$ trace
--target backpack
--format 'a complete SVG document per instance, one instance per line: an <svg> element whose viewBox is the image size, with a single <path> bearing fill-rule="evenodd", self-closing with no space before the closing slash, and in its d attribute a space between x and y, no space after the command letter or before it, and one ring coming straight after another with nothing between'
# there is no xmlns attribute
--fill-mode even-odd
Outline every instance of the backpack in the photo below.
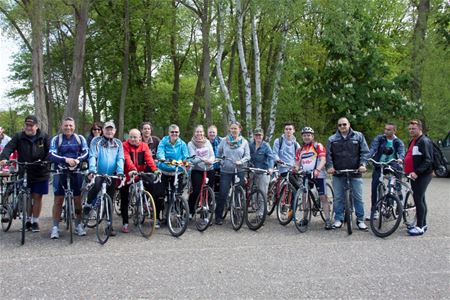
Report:
<svg viewBox="0 0 450 300"><path fill-rule="evenodd" d="M278 153L281 149L281 145L282 146L284 139L282 135L279 140L279 146ZM298 149L298 145L297 147L298 143L296 141L294 144L295 153L294 151L295 155L296 154Z"/></svg>
<svg viewBox="0 0 450 300"><path fill-rule="evenodd" d="M62 144L63 140L63 135L61 132L58 136L58 150L59 148ZM79 146L80 144L81 146L81 139L78 134L74 133L75 138Z"/></svg>
<svg viewBox="0 0 450 300"><path fill-rule="evenodd" d="M432 167L434 171L435 171L442 167L442 166L446 167L448 162L447 161L438 145L433 141L431 141L433 146L433 160Z"/></svg>

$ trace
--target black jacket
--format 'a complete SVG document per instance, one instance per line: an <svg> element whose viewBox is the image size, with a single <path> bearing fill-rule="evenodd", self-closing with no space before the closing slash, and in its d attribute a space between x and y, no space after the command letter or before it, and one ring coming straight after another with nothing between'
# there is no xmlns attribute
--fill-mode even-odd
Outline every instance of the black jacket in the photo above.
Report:
<svg viewBox="0 0 450 300"><path fill-rule="evenodd" d="M38 129L35 137L29 137L23 132L17 133L5 147L0 155L0 160L9 159L11 152L12 154L16 149L18 153L18 162L33 162L39 160L45 161L48 157L50 142L49 136ZM37 166L30 166L28 170L28 177L31 182L38 182L48 180L49 176L49 171L47 167ZM20 173L24 173L22 169Z"/></svg>
<svg viewBox="0 0 450 300"><path fill-rule="evenodd" d="M412 150L413 162L413 168L414 172L418 175L427 175L432 173L433 169L433 147L432 142L429 138L424 135L420 135L422 136L418 137L414 146L418 148ZM410 141L408 148L409 149L412 141Z"/></svg>

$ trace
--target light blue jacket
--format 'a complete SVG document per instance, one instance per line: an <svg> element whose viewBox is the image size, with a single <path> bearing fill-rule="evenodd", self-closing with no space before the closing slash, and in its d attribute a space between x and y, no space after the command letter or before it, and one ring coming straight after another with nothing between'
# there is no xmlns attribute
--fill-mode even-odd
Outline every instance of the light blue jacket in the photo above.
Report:
<svg viewBox="0 0 450 300"><path fill-rule="evenodd" d="M119 139L114 138L109 140L102 136L99 136L94 138L91 142L89 150L89 172L104 175L113 175L115 174L120 175L124 175L124 155L122 143Z"/></svg>
<svg viewBox="0 0 450 300"><path fill-rule="evenodd" d="M170 136L165 136L159 144L157 152L157 159L159 160L158 164L158 168L164 172L172 173L176 171L176 167L167 165L161 161L168 160L175 160L179 161L182 160L186 160L189 156L189 152L188 148L186 144L182 139L178 138L173 146L170 142Z"/></svg>

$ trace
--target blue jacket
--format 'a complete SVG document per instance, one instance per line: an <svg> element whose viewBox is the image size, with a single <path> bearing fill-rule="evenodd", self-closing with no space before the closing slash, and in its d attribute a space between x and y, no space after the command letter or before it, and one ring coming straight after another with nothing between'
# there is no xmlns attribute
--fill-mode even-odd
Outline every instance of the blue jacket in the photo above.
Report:
<svg viewBox="0 0 450 300"><path fill-rule="evenodd" d="M250 160L254 167L258 168L265 169L273 168L274 164L274 156L272 150L267 142L263 141L259 148L257 150L255 141L252 141L249 146L250 150L251 160Z"/></svg>
<svg viewBox="0 0 450 300"><path fill-rule="evenodd" d="M161 141L158 146L157 155L157 159L159 160L158 164L158 168L164 172L172 173L176 171L176 167L167 165L161 161L168 160L175 160L179 161L186 160L189 156L189 152L188 148L186 144L182 139L178 138L173 146L170 142L170 136L165 136Z"/></svg>
<svg viewBox="0 0 450 300"><path fill-rule="evenodd" d="M96 173L104 175L114 175L114 173L118 175L124 175L124 155L122 143L119 139L114 138L109 140L102 136L99 136L94 138L91 142L89 150L89 173Z"/></svg>
<svg viewBox="0 0 450 300"><path fill-rule="evenodd" d="M62 143L59 140L60 135L57 135L52 138L50 145L49 156L49 160L58 164L66 166L65 158L69 158L78 159L80 162L88 159L89 149L86 140L82 135L78 135L81 143L79 144L74 133L68 138L62 133Z"/></svg>
<svg viewBox="0 0 450 300"><path fill-rule="evenodd" d="M383 134L376 137L375 137L371 144L369 157L373 158L375 161L379 161L383 153L383 150L387 142L387 137ZM405 155L405 150L404 143L396 136L394 136L393 144L394 152L394 158L399 159L403 160Z"/></svg>

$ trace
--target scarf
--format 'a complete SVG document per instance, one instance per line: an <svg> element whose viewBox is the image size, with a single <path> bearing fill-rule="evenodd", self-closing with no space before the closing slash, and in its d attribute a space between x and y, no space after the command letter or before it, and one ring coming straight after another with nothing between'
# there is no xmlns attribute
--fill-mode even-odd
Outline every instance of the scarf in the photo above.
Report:
<svg viewBox="0 0 450 300"><path fill-rule="evenodd" d="M195 147L198 148L202 148L204 147L207 140L203 135L201 139L197 139L194 135L191 140Z"/></svg>
<svg viewBox="0 0 450 300"><path fill-rule="evenodd" d="M230 148L233 149L239 148L241 145L243 140L241 135L239 133L239 136L235 139L233 138L231 134L226 137L226 141Z"/></svg>

